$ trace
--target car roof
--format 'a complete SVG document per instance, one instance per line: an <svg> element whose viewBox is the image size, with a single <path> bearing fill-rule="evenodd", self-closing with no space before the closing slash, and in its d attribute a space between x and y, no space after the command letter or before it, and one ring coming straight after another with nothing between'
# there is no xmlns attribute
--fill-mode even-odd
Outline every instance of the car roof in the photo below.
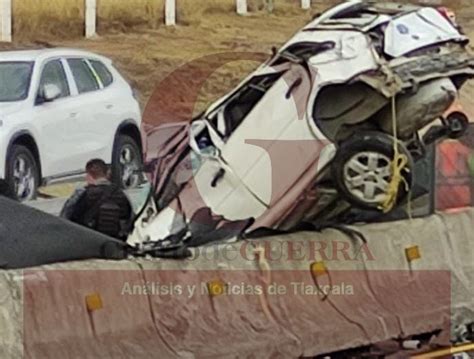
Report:
<svg viewBox="0 0 474 359"><path fill-rule="evenodd" d="M404 14L422 9L423 7L421 6L396 2L380 2L373 0L350 0L330 8L314 19L304 27L305 30L314 29L323 26L337 27L339 25L353 25L354 28L363 28L367 26L372 22L376 22L382 18L396 17ZM428 8L433 6L424 6Z"/></svg>
<svg viewBox="0 0 474 359"><path fill-rule="evenodd" d="M64 48L46 48L42 49L31 50L9 51L0 51L0 61L40 61L48 58L55 57L80 57L93 58L107 62L111 63L111 60L103 56L93 53L86 51L76 49Z"/></svg>

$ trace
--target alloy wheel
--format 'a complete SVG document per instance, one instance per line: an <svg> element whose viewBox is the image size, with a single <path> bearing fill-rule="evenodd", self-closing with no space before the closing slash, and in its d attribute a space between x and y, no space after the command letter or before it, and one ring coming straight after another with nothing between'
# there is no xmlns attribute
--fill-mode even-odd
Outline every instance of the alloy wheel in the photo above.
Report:
<svg viewBox="0 0 474 359"><path fill-rule="evenodd" d="M126 143L121 149L119 162L120 162L121 179L123 188L132 188L137 187L140 183L141 179L139 171L140 167L140 160L139 156L134 147Z"/></svg>
<svg viewBox="0 0 474 359"><path fill-rule="evenodd" d="M19 156L15 158L13 165L13 171L14 191L16 198L20 201L26 201L34 199L36 182L34 167L29 158L20 154Z"/></svg>
<svg viewBox="0 0 474 359"><path fill-rule="evenodd" d="M392 176L391 159L387 156L383 154L375 152L359 152L350 158L346 163L344 167L344 182L348 190L352 195L368 204L374 204L381 203L386 199L386 195Z"/></svg>

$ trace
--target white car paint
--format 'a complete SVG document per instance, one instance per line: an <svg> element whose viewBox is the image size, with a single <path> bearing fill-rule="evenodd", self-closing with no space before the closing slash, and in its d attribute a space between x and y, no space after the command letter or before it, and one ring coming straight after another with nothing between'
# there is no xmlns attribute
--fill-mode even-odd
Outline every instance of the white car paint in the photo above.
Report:
<svg viewBox="0 0 474 359"><path fill-rule="evenodd" d="M315 100L321 88L328 84L343 83L359 74L378 67L378 60L366 35L358 31L345 31L319 32L315 33L301 32L285 46L301 42L323 42L330 38L334 40L336 44L333 50L329 50L310 59L309 63L313 68L315 78L312 82L307 72L301 67L296 65L281 78L275 84L265 95L247 116L221 149L223 158L250 191L268 207L290 189L293 184L308 165L320 156L323 148L330 146L316 164L321 169L331 158L334 151L330 142L322 133L312 119L311 111ZM284 174L276 172L275 158L271 159L270 152L278 154L281 144L286 144L288 150L278 155L282 156L290 152L296 159L282 162L291 163L291 168L287 168ZM290 98L286 98L286 94L297 79L304 80L293 92ZM227 217L228 213L214 212ZM265 148L254 143L260 141ZM298 110L297 102L301 103ZM248 143L253 140L254 144Z"/></svg>
<svg viewBox="0 0 474 359"><path fill-rule="evenodd" d="M114 140L118 127L126 120L140 127L141 115L138 102L134 97L131 87L113 66L110 59L88 52L70 49L46 49L30 51L14 51L0 52L0 62L30 62L34 64L27 97L23 100L15 102L0 102L0 180L5 178L6 162L8 147L12 139L19 133L29 133L36 142L39 152L43 179L59 179L83 171L86 162L92 158L100 158L110 164L111 160ZM42 71L47 62L60 60L68 81L70 96L36 105ZM95 91L80 93L67 59L80 59L86 61L100 87ZM113 76L113 82L105 88L97 73L90 65L89 60L101 61Z"/></svg>
<svg viewBox="0 0 474 359"><path fill-rule="evenodd" d="M394 57L399 57L422 47L429 46L438 43L455 40L459 41L463 41L467 39L465 36L460 34L450 21L440 14L440 12L432 8L421 8L416 12L405 15L395 19L389 23L385 33L386 34L384 47L386 53Z"/></svg>
<svg viewBox="0 0 474 359"><path fill-rule="evenodd" d="M227 146L207 121L196 121L191 125L190 145L193 150L193 156L200 157L203 162L201 166L194 172L192 184L206 206L214 210L228 219L235 220L247 219L249 212L252 216L259 217L268 207L258 199L247 187L245 181L241 181L235 166L232 165L225 156L223 152ZM199 149L194 139L194 134L198 134L203 127L207 129L215 147L215 153L206 154ZM221 180L217 182L215 186L211 185L214 177L222 168L225 172ZM252 153L247 153L241 152L241 154L246 156L246 162L252 158Z"/></svg>
<svg viewBox="0 0 474 359"><path fill-rule="evenodd" d="M304 27L304 29L308 29L316 27L331 19L338 14L342 12L356 7L364 1L360 0L349 0L333 7L329 9L322 14Z"/></svg>

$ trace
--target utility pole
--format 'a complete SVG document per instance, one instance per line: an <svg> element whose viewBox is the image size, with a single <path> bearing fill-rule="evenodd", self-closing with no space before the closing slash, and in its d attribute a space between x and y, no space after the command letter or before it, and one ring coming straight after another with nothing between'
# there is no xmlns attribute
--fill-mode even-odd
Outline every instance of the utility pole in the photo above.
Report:
<svg viewBox="0 0 474 359"><path fill-rule="evenodd" d="M170 26L176 25L176 0L166 0L165 5L165 25Z"/></svg>
<svg viewBox="0 0 474 359"><path fill-rule="evenodd" d="M247 5L247 0L236 0L236 10L237 14L242 15L248 14L247 13L248 10Z"/></svg>
<svg viewBox="0 0 474 359"><path fill-rule="evenodd" d="M0 0L0 42L12 42L12 0Z"/></svg>
<svg viewBox="0 0 474 359"><path fill-rule="evenodd" d="M96 36L97 32L96 33L97 15L97 0L86 0L85 23L85 34L86 38L91 38L95 36Z"/></svg>
<svg viewBox="0 0 474 359"><path fill-rule="evenodd" d="M270 13L272 13L274 9L274 4L273 0L266 0L267 10Z"/></svg>
<svg viewBox="0 0 474 359"><path fill-rule="evenodd" d="M307 10L311 8L311 0L301 0L301 5L302 9Z"/></svg>

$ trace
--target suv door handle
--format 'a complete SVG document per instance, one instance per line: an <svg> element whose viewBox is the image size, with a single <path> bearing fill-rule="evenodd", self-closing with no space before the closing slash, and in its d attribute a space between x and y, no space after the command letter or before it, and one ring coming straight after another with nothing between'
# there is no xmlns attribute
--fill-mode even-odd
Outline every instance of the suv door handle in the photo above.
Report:
<svg viewBox="0 0 474 359"><path fill-rule="evenodd" d="M225 169L221 168L215 175L211 183L211 187L215 188L220 180L223 178L226 172Z"/></svg>
<svg viewBox="0 0 474 359"><path fill-rule="evenodd" d="M106 104L106 109L111 109L115 106L112 104L108 104L107 106Z"/></svg>
<svg viewBox="0 0 474 359"><path fill-rule="evenodd" d="M70 113L69 117L72 118L76 118L78 114L77 112L72 112L74 113Z"/></svg>

